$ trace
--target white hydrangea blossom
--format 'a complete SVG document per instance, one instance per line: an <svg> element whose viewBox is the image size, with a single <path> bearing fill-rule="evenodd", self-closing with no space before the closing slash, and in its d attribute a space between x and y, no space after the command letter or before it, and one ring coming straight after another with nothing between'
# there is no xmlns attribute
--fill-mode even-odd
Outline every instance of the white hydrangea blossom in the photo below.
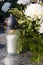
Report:
<svg viewBox="0 0 43 65"><path fill-rule="evenodd" d="M10 9L11 5L11 3L7 2L5 3L4 3L1 9L2 9L2 11L6 12Z"/></svg>
<svg viewBox="0 0 43 65"><path fill-rule="evenodd" d="M38 17L40 19L39 24L40 22L40 27L38 31L40 32L38 33L43 33L43 8L40 4L36 3L38 4L31 4L27 6L27 8L24 13L26 16L27 18L28 16L36 20Z"/></svg>
<svg viewBox="0 0 43 65"><path fill-rule="evenodd" d="M39 4L31 4L27 6L27 9L26 9L24 14L28 17L29 16L34 19L39 18L40 19L43 15L43 7Z"/></svg>
<svg viewBox="0 0 43 65"><path fill-rule="evenodd" d="M18 0L17 3L18 4L28 5L30 2L30 0Z"/></svg>

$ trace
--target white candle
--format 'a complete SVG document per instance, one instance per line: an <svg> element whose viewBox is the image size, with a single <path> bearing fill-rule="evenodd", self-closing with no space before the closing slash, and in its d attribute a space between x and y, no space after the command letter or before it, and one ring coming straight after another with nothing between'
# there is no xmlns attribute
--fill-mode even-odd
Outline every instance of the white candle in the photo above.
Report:
<svg viewBox="0 0 43 65"><path fill-rule="evenodd" d="M7 52L10 53L17 53L17 45L18 47L16 40L16 35L12 34L11 35L7 35L6 37L7 41Z"/></svg>

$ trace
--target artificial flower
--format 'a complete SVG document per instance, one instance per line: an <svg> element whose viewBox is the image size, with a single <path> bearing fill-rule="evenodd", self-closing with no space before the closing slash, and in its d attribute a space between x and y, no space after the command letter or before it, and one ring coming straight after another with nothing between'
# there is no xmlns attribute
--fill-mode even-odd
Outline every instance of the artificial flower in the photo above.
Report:
<svg viewBox="0 0 43 65"><path fill-rule="evenodd" d="M11 5L11 3L7 2L5 2L2 7L2 9L1 7L2 11L6 12L10 9Z"/></svg>

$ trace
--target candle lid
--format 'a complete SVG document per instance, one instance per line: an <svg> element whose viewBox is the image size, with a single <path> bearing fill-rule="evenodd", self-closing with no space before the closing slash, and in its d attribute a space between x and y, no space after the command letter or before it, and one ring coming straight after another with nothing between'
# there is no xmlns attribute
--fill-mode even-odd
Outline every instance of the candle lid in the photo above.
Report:
<svg viewBox="0 0 43 65"><path fill-rule="evenodd" d="M6 24L9 29L18 29L18 23L16 17L12 14L11 13L9 18L8 16L7 23L8 24Z"/></svg>

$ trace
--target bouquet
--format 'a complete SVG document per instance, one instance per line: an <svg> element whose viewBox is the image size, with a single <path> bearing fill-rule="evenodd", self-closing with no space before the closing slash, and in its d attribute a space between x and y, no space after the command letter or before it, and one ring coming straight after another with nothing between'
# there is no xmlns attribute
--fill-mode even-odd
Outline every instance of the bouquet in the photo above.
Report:
<svg viewBox="0 0 43 65"><path fill-rule="evenodd" d="M36 61L37 62L39 62L40 55L41 57L43 53L43 9L42 5L35 3L37 4L29 4L28 6L27 1L29 0L25 1L23 0L23 2L19 0L17 3L19 3L19 6L18 4L17 7L10 10L9 9L9 13L11 13L15 15L18 21L19 26L19 30L17 34L18 48L18 53L23 52L29 51L32 52L33 56L32 60ZM23 3L24 1L24 5ZM20 1L21 2L19 2L19 1ZM25 4L25 2L26 2L26 3ZM36 60L34 60L34 59L35 59Z"/></svg>

